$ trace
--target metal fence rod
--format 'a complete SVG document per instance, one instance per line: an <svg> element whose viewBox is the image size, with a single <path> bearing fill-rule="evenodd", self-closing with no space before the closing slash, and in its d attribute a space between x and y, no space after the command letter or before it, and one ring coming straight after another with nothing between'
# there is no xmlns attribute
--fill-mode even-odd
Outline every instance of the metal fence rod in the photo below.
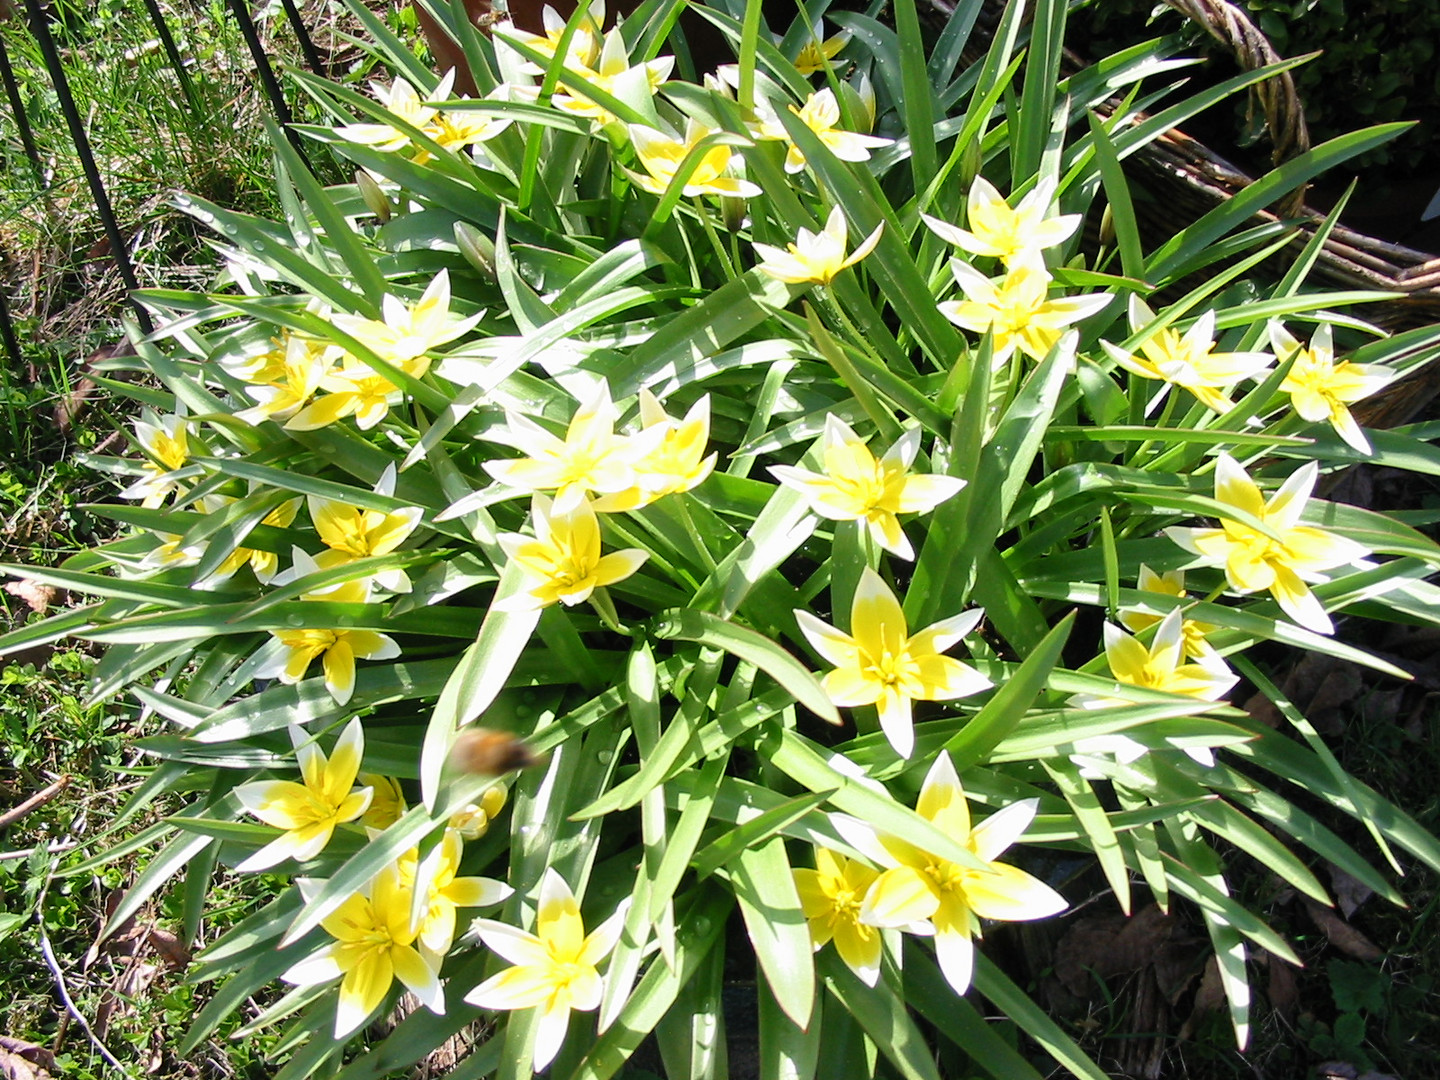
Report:
<svg viewBox="0 0 1440 1080"><path fill-rule="evenodd" d="M329 74L328 66L321 58L304 22L295 0L282 0L282 5L294 31L307 64L316 75L327 78Z"/></svg>
<svg viewBox="0 0 1440 1080"><path fill-rule="evenodd" d="M143 0L144 5L154 26L162 46L177 77L192 113L199 115L203 110L191 78L156 0Z"/></svg>
<svg viewBox="0 0 1440 1080"><path fill-rule="evenodd" d="M148 313L133 294L140 288L129 259L125 238L120 230L93 155L85 128L75 103L53 38L50 33L42 0L23 0L32 31L36 38L83 169L95 206L111 248L111 253L143 332L149 335L154 329Z"/></svg>
<svg viewBox="0 0 1440 1080"><path fill-rule="evenodd" d="M0 80L3 84L18 128L23 148L33 167L39 185L45 186L44 167L27 117L23 100L2 38L0 38Z"/></svg>
<svg viewBox="0 0 1440 1080"><path fill-rule="evenodd" d="M227 0L227 5L236 19L250 52L263 88L278 121L295 151L308 166L309 161L300 138L291 128L293 118L249 12L246 0ZM26 0L31 4L37 0Z"/></svg>
<svg viewBox="0 0 1440 1080"><path fill-rule="evenodd" d="M1 385L8 390L12 387L9 372L13 369L17 375L24 370L23 355L15 332L3 286L0 284L0 336L3 340L5 350L10 362Z"/></svg>

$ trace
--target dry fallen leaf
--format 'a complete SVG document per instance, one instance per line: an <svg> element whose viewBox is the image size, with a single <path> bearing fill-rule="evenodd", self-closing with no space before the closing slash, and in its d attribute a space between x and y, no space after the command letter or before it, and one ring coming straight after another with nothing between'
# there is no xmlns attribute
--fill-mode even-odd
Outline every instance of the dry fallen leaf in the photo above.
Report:
<svg viewBox="0 0 1440 1080"><path fill-rule="evenodd" d="M1174 930L1174 919L1152 904L1127 919L1113 916L1098 916L1076 920L1056 947L1055 975L1076 997L1087 998L1094 987L1092 974L1103 979L1136 971L1156 958Z"/></svg>
<svg viewBox="0 0 1440 1080"><path fill-rule="evenodd" d="M1177 1037L1177 1041L1184 1041L1191 1037L1207 1014L1223 1008L1226 1000L1220 977L1217 958L1212 953L1206 964L1200 986L1196 993L1190 1015L1183 1024Z"/></svg>
<svg viewBox="0 0 1440 1080"><path fill-rule="evenodd" d="M1361 905L1373 895L1373 890L1348 873L1333 864L1328 866L1332 893L1341 912L1347 920L1351 918Z"/></svg>
<svg viewBox="0 0 1440 1080"><path fill-rule="evenodd" d="M1267 996L1272 1010L1288 1022L1296 1015L1299 1003L1298 982L1294 968L1289 964L1278 959L1272 959L1268 966Z"/></svg>
<svg viewBox="0 0 1440 1080"><path fill-rule="evenodd" d="M51 1076L56 1064L54 1056L47 1048L23 1040L0 1034L0 1077L4 1080L46 1080Z"/></svg>
<svg viewBox="0 0 1440 1080"><path fill-rule="evenodd" d="M1382 959L1386 954L1360 931L1346 922L1333 911L1308 898L1303 901L1305 909L1316 926L1326 937L1330 944L1349 957L1365 962L1373 962Z"/></svg>
<svg viewBox="0 0 1440 1080"><path fill-rule="evenodd" d="M3 590L24 602L35 614L43 614L56 602L57 590L53 587L29 580L18 580L5 583Z"/></svg>

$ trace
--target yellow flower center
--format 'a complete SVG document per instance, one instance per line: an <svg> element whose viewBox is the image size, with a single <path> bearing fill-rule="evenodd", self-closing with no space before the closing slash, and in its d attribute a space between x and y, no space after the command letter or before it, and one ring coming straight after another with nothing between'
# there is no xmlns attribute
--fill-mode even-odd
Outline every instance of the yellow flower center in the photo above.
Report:
<svg viewBox="0 0 1440 1080"><path fill-rule="evenodd" d="M946 860L932 859L923 867L923 872L930 880L936 891L942 894L957 894L963 897L966 873L962 868Z"/></svg>

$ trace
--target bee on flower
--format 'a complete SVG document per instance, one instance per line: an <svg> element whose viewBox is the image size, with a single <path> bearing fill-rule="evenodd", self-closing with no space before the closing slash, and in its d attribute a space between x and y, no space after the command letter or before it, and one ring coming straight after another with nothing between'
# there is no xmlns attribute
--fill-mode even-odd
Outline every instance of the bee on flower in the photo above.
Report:
<svg viewBox="0 0 1440 1080"><path fill-rule="evenodd" d="M814 513L830 520L863 522L875 544L905 560L913 560L915 552L900 523L899 514L927 513L965 487L962 479L939 474L918 474L910 471L920 447L920 429L910 427L878 460L850 426L833 414L827 414L821 445L821 473L792 466L772 466L769 471L785 486L804 494Z"/></svg>
<svg viewBox="0 0 1440 1080"><path fill-rule="evenodd" d="M1293 363L1279 389L1289 395L1292 407L1301 418L1312 423L1328 423L1345 442L1360 453L1368 455L1372 452L1369 440L1348 407L1375 393L1390 383L1398 373L1386 367L1335 360L1331 326L1323 323L1315 331L1308 346L1303 346L1279 321L1273 320L1268 324L1269 339L1276 356L1282 361L1293 357Z"/></svg>

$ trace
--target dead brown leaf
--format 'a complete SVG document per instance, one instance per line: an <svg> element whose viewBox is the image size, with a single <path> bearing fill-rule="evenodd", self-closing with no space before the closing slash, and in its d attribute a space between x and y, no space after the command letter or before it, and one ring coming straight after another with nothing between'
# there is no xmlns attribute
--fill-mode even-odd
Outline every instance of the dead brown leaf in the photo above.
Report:
<svg viewBox="0 0 1440 1080"><path fill-rule="evenodd" d="M1190 1038L1208 1013L1221 1009L1225 1004L1225 997L1220 977L1217 958L1212 953L1206 964L1200 986L1197 990L1190 1014L1182 1026L1177 1038L1180 1042Z"/></svg>
<svg viewBox="0 0 1440 1080"><path fill-rule="evenodd" d="M1253 720L1272 729L1280 727L1283 721L1283 715L1280 711L1263 692L1257 691L1243 705L1244 711L1248 713Z"/></svg>
<svg viewBox="0 0 1440 1080"><path fill-rule="evenodd" d="M25 603L35 614L43 614L57 601L57 590L53 587L28 580L8 581L4 586L4 591Z"/></svg>
<svg viewBox="0 0 1440 1080"><path fill-rule="evenodd" d="M1174 919L1152 904L1130 917L1098 916L1076 920L1056 947L1055 975L1076 997L1088 997L1092 988L1091 973L1103 979L1138 971L1156 957L1174 930Z"/></svg>
<svg viewBox="0 0 1440 1080"><path fill-rule="evenodd" d="M1333 864L1328 866L1332 893L1341 912L1347 920L1351 918L1361 905L1373 895L1373 891L1353 876Z"/></svg>
<svg viewBox="0 0 1440 1080"><path fill-rule="evenodd" d="M1289 964L1278 959L1272 959L1268 966L1267 996L1272 1010L1288 1022L1296 1015L1299 1004L1298 981L1294 968Z"/></svg>
<svg viewBox="0 0 1440 1080"><path fill-rule="evenodd" d="M0 1077L4 1080L47 1080L52 1074L56 1065L53 1053L45 1047L23 1040L0 1034Z"/></svg>
<svg viewBox="0 0 1440 1080"><path fill-rule="evenodd" d="M1385 954L1360 931L1344 920L1332 910L1306 897L1303 904L1312 921L1332 945L1349 957L1364 962L1373 962L1382 959Z"/></svg>

